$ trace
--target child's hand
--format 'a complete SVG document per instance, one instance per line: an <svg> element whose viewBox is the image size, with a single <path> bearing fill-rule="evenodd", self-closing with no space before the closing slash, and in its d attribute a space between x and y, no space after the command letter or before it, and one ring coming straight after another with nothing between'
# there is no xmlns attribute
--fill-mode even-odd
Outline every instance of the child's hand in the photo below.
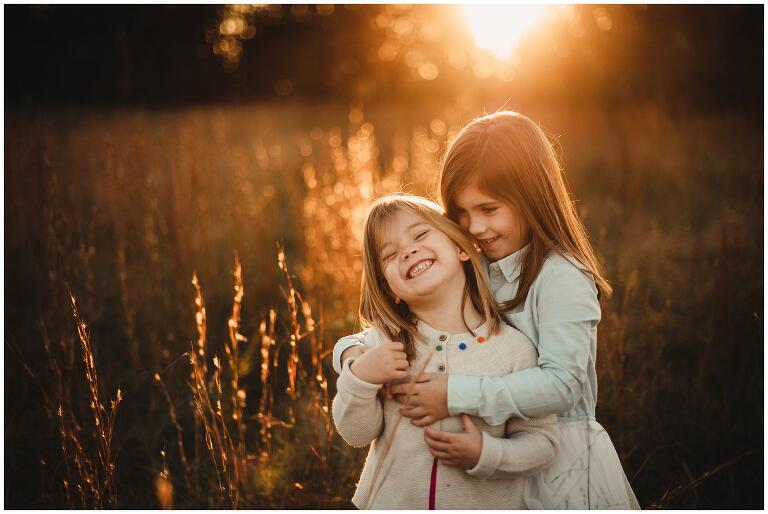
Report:
<svg viewBox="0 0 768 514"><path fill-rule="evenodd" d="M444 465L468 469L474 468L479 461L482 450L482 434L467 415L463 413L462 420L464 432L460 433L445 432L426 427L424 433L424 437L431 454L438 459Z"/></svg>
<svg viewBox="0 0 768 514"><path fill-rule="evenodd" d="M424 427L448 416L447 395L448 375L441 373L422 373L417 379L413 387L413 392L410 398L408 408L401 411L404 416L411 418L412 425ZM410 388L410 384L392 385L392 393L397 401L403 403Z"/></svg>
<svg viewBox="0 0 768 514"><path fill-rule="evenodd" d="M388 382L404 379L408 377L406 370L409 365L403 343L399 342L386 342L366 351L351 364L350 369L357 377L366 382L374 384L384 384Z"/></svg>

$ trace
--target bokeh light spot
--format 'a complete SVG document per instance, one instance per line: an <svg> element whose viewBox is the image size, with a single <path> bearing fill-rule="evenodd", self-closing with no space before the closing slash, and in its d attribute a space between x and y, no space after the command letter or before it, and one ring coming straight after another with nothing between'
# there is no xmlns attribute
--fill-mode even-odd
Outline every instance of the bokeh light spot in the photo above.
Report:
<svg viewBox="0 0 768 514"><path fill-rule="evenodd" d="M426 62L421 65L418 70L421 77L426 80L433 80L437 78L439 74L439 71L436 65L430 62Z"/></svg>

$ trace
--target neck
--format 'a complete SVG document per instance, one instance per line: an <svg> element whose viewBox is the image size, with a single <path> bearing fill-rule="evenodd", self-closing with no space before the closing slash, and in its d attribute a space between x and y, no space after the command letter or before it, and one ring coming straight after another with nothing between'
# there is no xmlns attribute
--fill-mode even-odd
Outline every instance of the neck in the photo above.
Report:
<svg viewBox="0 0 768 514"><path fill-rule="evenodd" d="M462 288L452 288L458 294L441 294L431 301L427 300L417 305L410 304L411 311L422 321L434 329L450 333L464 333L468 328L473 330L483 323L483 318L475 309L470 299L468 299L462 311L463 286Z"/></svg>

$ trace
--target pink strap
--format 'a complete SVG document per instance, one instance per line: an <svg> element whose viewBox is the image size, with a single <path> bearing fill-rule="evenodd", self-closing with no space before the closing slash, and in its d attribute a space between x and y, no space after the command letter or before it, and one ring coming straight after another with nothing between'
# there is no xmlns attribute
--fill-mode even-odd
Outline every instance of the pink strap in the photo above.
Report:
<svg viewBox="0 0 768 514"><path fill-rule="evenodd" d="M437 471L438 459L434 457L432 468L430 481L429 502L428 510L435 510L436 480L437 482Z"/></svg>

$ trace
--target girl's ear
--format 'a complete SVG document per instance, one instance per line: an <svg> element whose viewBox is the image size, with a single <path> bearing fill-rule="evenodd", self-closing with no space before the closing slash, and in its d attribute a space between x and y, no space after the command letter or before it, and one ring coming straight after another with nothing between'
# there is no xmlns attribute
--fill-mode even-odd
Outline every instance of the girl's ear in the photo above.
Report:
<svg viewBox="0 0 768 514"><path fill-rule="evenodd" d="M397 297L395 294L395 304L400 304L401 300L398 295Z"/></svg>
<svg viewBox="0 0 768 514"><path fill-rule="evenodd" d="M458 250L458 254L460 261L465 261L463 262L470 260L470 256L465 251L460 248Z"/></svg>

